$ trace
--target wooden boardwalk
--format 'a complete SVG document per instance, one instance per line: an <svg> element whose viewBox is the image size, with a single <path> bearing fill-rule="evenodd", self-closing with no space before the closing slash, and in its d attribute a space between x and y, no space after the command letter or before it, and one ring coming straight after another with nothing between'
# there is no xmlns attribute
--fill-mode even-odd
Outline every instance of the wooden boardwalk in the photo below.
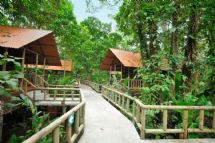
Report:
<svg viewBox="0 0 215 143"><path fill-rule="evenodd" d="M105 100L101 95L93 90L89 87L82 84L81 89L83 94L84 94L86 101L85 125L85 131L83 135L79 141L79 143L214 143L215 139L208 139L178 140L141 140L134 126L130 120L129 120L120 112L114 107Z"/></svg>

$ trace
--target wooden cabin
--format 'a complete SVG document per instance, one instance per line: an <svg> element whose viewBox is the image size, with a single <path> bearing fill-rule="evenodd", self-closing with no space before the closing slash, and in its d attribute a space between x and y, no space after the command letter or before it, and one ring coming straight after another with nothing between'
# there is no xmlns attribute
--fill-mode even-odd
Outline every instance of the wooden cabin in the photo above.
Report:
<svg viewBox="0 0 215 143"><path fill-rule="evenodd" d="M0 54L5 56L7 57L11 56L20 58L18 62L20 62L22 66L22 73L24 74L24 78L20 79L20 83L19 81L20 86L24 84L23 79L24 79L29 82L25 82L25 89L21 90L20 91L22 91L26 93L28 89L27 87L30 85L35 85L36 81L36 78L32 80L28 79L33 77L31 75L30 77L24 68L24 64L28 65L29 64L34 64L37 69L38 64L39 65L51 65L60 66L61 64L57 48L56 49L56 44L53 35L52 31L33 29L27 28L23 28L7 26L0 26ZM0 105L1 110L0 123L0 143L2 139L3 119L6 114L11 113L19 108L20 104L12 106L6 111L1 108L3 104L11 101L2 97L4 96L2 94L1 97ZM0 69L3 71L9 71L14 70L14 67L10 62L1 66L0 65ZM37 77L37 70L35 70L35 74ZM19 90L18 93L14 96L19 96Z"/></svg>
<svg viewBox="0 0 215 143"><path fill-rule="evenodd" d="M61 66L61 64L58 52L55 41L53 35L51 31L34 29L5 26L0 26L0 54L4 55L5 54L12 56L21 58L20 62L22 63L23 73L25 73L25 78L28 78L32 83L37 82L31 79L33 76L28 74L32 74L31 73L25 72L24 65L34 64L36 68L34 69L37 69L38 65L50 65ZM2 66L2 70L12 70L10 64ZM37 74L37 71L35 70L34 76L38 75Z"/></svg>
<svg viewBox="0 0 215 143"><path fill-rule="evenodd" d="M140 79L134 79L136 73L136 69L140 67L142 67L141 61L141 57L140 53L136 53L128 51L117 49L110 48L107 53L102 63L101 62L100 69L102 70L109 71L110 75L110 82L112 79L113 75L117 75L117 74L121 76L120 79L121 80L122 80L128 77L129 81L128 85L129 89L136 89L142 87L143 83L144 82Z"/></svg>

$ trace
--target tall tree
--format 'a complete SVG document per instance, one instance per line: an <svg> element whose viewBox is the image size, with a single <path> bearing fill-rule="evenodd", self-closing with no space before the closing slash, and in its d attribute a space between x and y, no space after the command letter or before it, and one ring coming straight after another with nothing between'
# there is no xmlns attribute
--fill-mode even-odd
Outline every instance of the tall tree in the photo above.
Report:
<svg viewBox="0 0 215 143"><path fill-rule="evenodd" d="M186 45L185 46L184 52L184 56L186 60L185 64L183 66L183 74L187 77L186 84L190 89L191 87L192 77L192 73L193 65L196 60L196 56L197 44L197 38L198 30L199 20L200 16L199 9L197 2L196 1L189 4L191 5L190 10L190 15L188 23L187 41Z"/></svg>

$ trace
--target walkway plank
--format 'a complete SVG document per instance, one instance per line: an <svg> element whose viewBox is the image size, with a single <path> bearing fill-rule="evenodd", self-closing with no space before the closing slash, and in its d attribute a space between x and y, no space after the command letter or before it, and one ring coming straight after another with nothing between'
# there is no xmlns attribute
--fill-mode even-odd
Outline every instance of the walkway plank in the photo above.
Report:
<svg viewBox="0 0 215 143"><path fill-rule="evenodd" d="M93 90L89 87L85 85L82 85L81 88L83 94L84 94L86 101L85 125L85 131L83 135L79 141L79 143L214 143L215 139L188 139L184 140L180 139L156 140L140 140L140 138L134 126L131 121L126 118L125 116L109 103L98 93Z"/></svg>

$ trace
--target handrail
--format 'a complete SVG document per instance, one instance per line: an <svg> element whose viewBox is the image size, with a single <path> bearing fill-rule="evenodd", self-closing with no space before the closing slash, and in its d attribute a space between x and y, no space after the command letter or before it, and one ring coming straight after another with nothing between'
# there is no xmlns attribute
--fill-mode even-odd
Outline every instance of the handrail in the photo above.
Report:
<svg viewBox="0 0 215 143"><path fill-rule="evenodd" d="M137 126L139 128L140 132L141 139L145 139L145 134L157 134L174 133L178 133L180 134L180 138L185 138L185 140L188 136L188 133L215 133L215 106L181 106L153 105L144 105L141 101L136 98L127 95L119 92L110 88L103 86L102 87L102 94L104 98L105 98L115 106L121 110L123 112L130 117ZM160 129L147 129L146 126L146 117L147 119L146 112L149 110L162 110L163 114L162 113L163 118L162 121L163 127ZM177 112L178 110L182 112L183 112L182 119L182 128L168 128L168 116L168 112ZM188 124L188 120L189 112L194 110L199 110L199 124L198 128L189 128ZM205 111L209 111L212 112L213 121L212 121L211 125L207 125L207 127L204 126L204 115Z"/></svg>
<svg viewBox="0 0 215 143"><path fill-rule="evenodd" d="M31 137L24 141L24 143L34 143L38 141L49 134L52 133L52 142L57 143L60 141L60 127L63 123L66 127L66 140L68 143L72 143L80 136L84 129L85 117L84 119L85 109L85 99L81 91L81 102L73 108L54 121L44 128L35 134L31 136ZM69 118L73 113L74 115L74 126L68 125L69 124L65 121L70 119ZM73 127L75 131L73 134Z"/></svg>

